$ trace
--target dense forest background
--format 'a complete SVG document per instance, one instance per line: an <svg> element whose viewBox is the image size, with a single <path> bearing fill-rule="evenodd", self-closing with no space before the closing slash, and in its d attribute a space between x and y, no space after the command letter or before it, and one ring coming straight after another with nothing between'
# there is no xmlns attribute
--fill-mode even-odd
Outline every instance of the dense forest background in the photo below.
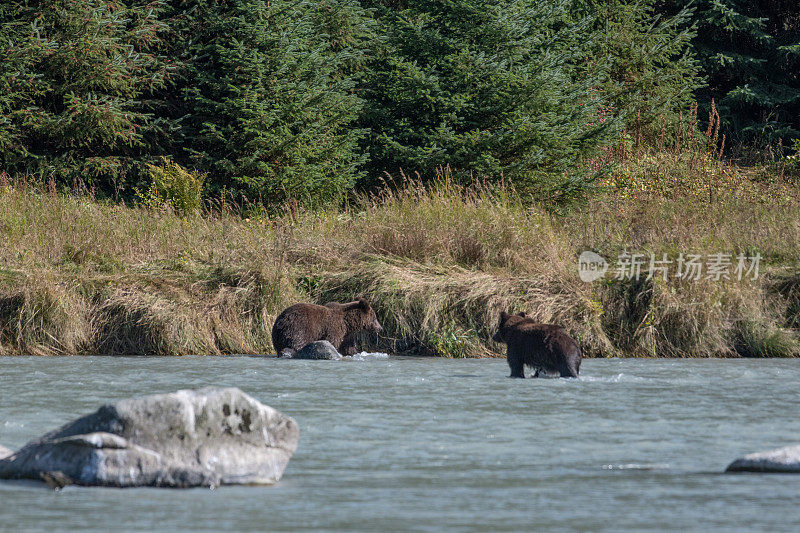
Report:
<svg viewBox="0 0 800 533"><path fill-rule="evenodd" d="M795 0L537 1L529 0L122 0L5 0L0 9L0 170L71 188L93 189L101 197L146 200L154 181L173 179L207 197L228 194L269 205L292 201L318 205L340 200L352 191L373 188L401 172L430 180L444 166L457 182L503 181L552 200L584 194L605 167L596 164L612 146L663 142L665 129L680 144L680 131L699 116L698 131L711 112L728 141L716 149L745 163L766 163L795 152L800 131L800 4Z"/></svg>

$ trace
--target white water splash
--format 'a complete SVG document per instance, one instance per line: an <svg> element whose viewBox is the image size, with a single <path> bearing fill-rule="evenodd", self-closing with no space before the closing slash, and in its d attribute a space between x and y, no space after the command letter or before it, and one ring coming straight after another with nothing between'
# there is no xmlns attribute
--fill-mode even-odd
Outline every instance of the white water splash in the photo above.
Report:
<svg viewBox="0 0 800 533"><path fill-rule="evenodd" d="M670 468L669 464L646 464L631 463L627 464L607 464L602 466L602 470L667 470Z"/></svg>
<svg viewBox="0 0 800 533"><path fill-rule="evenodd" d="M615 375L606 377L588 376L583 376L579 377L579 381L592 382L622 383L635 382L646 382L655 381L651 378L631 375L631 374L620 373Z"/></svg>
<svg viewBox="0 0 800 533"><path fill-rule="evenodd" d="M389 354L381 352L368 352L362 351L362 352L355 354L351 356L344 356L344 360L362 361L379 360L385 360L390 358Z"/></svg>

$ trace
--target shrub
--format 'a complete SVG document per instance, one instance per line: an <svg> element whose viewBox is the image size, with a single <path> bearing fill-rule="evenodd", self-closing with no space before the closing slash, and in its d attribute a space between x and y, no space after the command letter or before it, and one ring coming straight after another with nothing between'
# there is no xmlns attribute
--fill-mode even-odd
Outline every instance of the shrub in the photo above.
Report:
<svg viewBox="0 0 800 533"><path fill-rule="evenodd" d="M735 323L733 344L735 351L744 358L763 358L792 357L797 353L796 344L791 335L777 328L751 320L743 320Z"/></svg>
<svg viewBox="0 0 800 533"><path fill-rule="evenodd" d="M145 207L154 208L170 205L176 212L185 214L196 212L201 205L203 188L206 174L188 170L174 162L164 159L161 165L147 165L148 173L152 181L150 187L146 192L138 194L140 200Z"/></svg>

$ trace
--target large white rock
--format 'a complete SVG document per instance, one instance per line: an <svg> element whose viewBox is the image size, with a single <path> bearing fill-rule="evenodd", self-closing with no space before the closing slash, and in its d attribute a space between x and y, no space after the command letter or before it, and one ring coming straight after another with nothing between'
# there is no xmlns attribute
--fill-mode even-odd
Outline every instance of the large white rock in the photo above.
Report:
<svg viewBox="0 0 800 533"><path fill-rule="evenodd" d="M736 460L727 467L726 472L764 472L787 473L800 473L800 445L795 445L781 448L769 451L750 454Z"/></svg>
<svg viewBox="0 0 800 533"><path fill-rule="evenodd" d="M123 400L103 407L31 442L9 457L0 460L0 479L58 479L62 483L123 487L142 486L173 487L213 486L225 484L272 484L278 481L297 447L299 430L295 420L259 402L236 388L211 388L196 390L181 390L174 393L147 396Z"/></svg>
<svg viewBox="0 0 800 533"><path fill-rule="evenodd" d="M0 459L2 459L9 456L13 454L13 451L9 449L2 446L0 446Z"/></svg>

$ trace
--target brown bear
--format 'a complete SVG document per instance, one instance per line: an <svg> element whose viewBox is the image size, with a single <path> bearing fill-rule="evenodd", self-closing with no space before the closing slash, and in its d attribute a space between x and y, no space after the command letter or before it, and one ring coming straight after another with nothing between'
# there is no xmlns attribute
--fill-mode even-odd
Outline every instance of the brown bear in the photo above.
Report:
<svg viewBox="0 0 800 533"><path fill-rule="evenodd" d="M284 310L277 318L273 326L272 333L273 345L279 355L290 356L308 343L321 340L327 340L343 355L352 355L356 353L356 335L363 330L378 332L383 331L374 311L366 300L360 298L355 301L342 304L334 302L327 303L323 306L303 303L293 305Z"/></svg>
<svg viewBox="0 0 800 533"><path fill-rule="evenodd" d="M540 370L547 372L559 372L561 377L578 377L581 360L581 351L576 341L569 336L562 326L538 323L524 314L510 315L505 312L501 312L498 331L493 337L494 341L507 344L507 361L511 370L511 377L524 378L524 366L526 365L535 369L534 377L539 377Z"/></svg>

